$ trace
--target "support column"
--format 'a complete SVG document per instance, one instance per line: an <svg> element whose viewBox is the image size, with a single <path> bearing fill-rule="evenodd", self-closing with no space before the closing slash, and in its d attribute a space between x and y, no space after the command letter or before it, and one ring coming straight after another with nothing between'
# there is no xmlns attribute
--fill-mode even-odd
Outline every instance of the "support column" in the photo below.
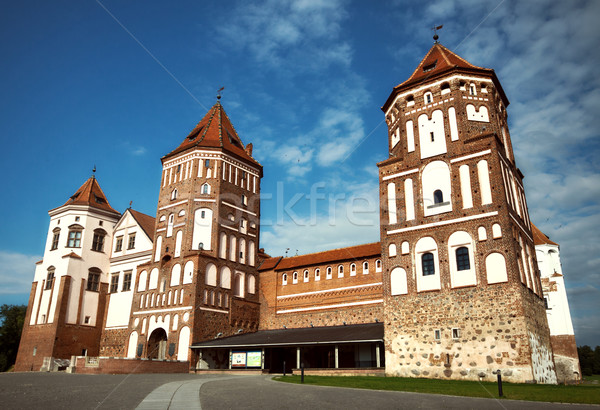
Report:
<svg viewBox="0 0 600 410"><path fill-rule="evenodd" d="M265 354L265 350L266 349L262 348L261 359L261 369L264 370Z"/></svg>
<svg viewBox="0 0 600 410"><path fill-rule="evenodd" d="M376 343L376 366L377 368L381 367L380 354L380 344L378 343Z"/></svg>
<svg viewBox="0 0 600 410"><path fill-rule="evenodd" d="M301 354L300 353L300 347L297 347L296 358L297 358L297 364L296 368L299 369L300 369L300 363L301 365L300 358Z"/></svg>
<svg viewBox="0 0 600 410"><path fill-rule="evenodd" d="M232 367L232 351L233 350L229 349L229 365L228 367L231 371Z"/></svg>
<svg viewBox="0 0 600 410"><path fill-rule="evenodd" d="M335 345L335 367L336 369L339 368L339 352L338 345Z"/></svg>

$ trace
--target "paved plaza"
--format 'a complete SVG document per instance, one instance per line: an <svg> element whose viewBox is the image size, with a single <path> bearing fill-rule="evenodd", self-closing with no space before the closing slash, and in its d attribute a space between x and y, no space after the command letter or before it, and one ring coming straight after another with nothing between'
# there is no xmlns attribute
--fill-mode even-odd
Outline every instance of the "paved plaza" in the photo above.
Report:
<svg viewBox="0 0 600 410"><path fill-rule="evenodd" d="M0 373L0 402L4 409L131 409L227 409L302 409L307 408L352 410L357 409L503 409L542 409L599 410L600 406L545 403L458 397L451 396L300 385L275 382L268 376L252 376L169 374L101 375L83 375L60 373Z"/></svg>

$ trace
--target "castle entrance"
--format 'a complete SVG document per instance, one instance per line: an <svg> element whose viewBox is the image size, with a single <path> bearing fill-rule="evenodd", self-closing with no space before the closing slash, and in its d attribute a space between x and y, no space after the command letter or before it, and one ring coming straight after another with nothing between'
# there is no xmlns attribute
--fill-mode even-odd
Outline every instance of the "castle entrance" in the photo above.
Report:
<svg viewBox="0 0 600 410"><path fill-rule="evenodd" d="M161 328L158 328L153 331L148 340L147 349L147 357L151 359L156 359L163 360L166 358L167 336L165 330Z"/></svg>

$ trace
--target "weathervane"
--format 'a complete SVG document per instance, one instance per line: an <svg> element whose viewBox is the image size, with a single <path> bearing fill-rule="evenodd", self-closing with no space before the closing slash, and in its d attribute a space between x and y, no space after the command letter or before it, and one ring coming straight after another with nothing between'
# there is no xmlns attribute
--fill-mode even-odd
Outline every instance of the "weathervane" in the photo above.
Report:
<svg viewBox="0 0 600 410"><path fill-rule="evenodd" d="M221 98L221 93L224 89L226 87L220 87L222 88L218 89L217 94L217 100L220 100Z"/></svg>
<svg viewBox="0 0 600 410"><path fill-rule="evenodd" d="M93 172L92 177L95 178L96 168L96 166L95 163L92 171Z"/></svg>
<svg viewBox="0 0 600 410"><path fill-rule="evenodd" d="M443 28L443 25L439 25L432 28L433 32L434 30L434 34L433 38L436 44L437 43L438 43L439 36L437 35L437 31Z"/></svg>

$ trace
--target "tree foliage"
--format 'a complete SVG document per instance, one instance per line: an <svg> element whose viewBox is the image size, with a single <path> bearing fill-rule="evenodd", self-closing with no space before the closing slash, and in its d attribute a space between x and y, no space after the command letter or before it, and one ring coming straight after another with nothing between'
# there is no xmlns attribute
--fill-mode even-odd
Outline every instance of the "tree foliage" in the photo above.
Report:
<svg viewBox="0 0 600 410"><path fill-rule="evenodd" d="M581 368L583 375L587 376L591 376L593 374L600 374L600 346L596 346L594 350L588 345L584 345L577 348Z"/></svg>
<svg viewBox="0 0 600 410"><path fill-rule="evenodd" d="M15 362L16 358L26 313L26 305L11 305L3 304L0 308L0 371L3 372L9 369Z"/></svg>

